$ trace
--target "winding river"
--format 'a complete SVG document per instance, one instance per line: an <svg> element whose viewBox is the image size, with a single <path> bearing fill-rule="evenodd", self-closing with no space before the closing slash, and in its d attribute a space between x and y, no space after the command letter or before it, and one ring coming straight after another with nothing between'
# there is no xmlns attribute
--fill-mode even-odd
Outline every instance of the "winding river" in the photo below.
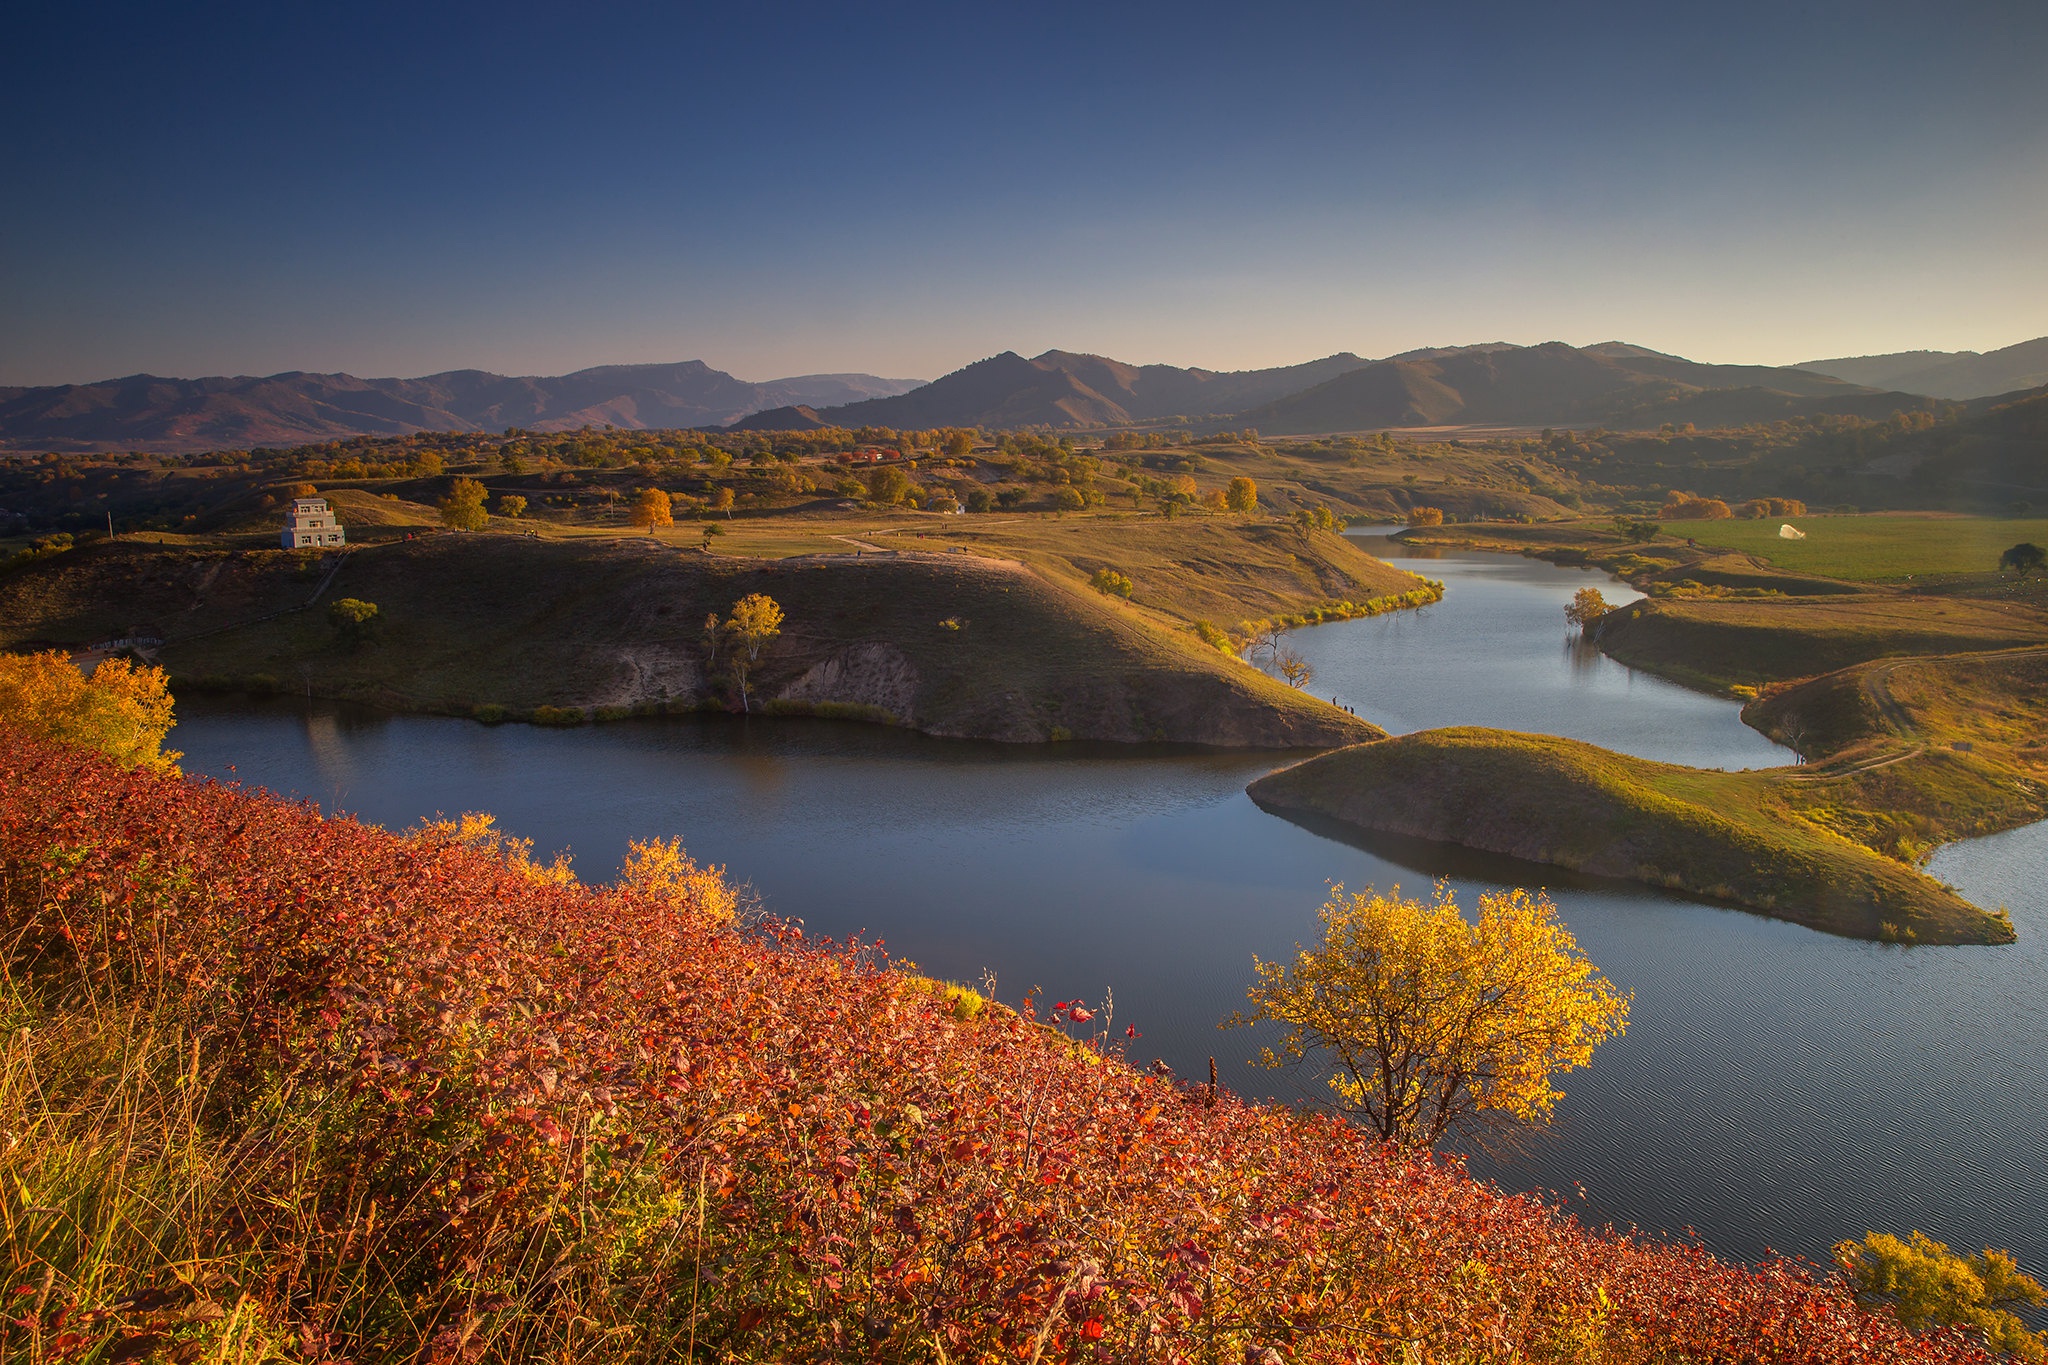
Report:
<svg viewBox="0 0 2048 1365"><path fill-rule="evenodd" d="M545 852L568 847L586 880L613 876L628 839L681 833L694 856L725 865L772 909L831 936L866 935L935 974L971 982L992 971L1000 995L1114 996L1116 1028L1137 1027L1131 1054L1201 1077L1213 1055L1226 1082L1246 1091L1298 1099L1308 1082L1251 1068L1252 1038L1216 1027L1242 1001L1254 954L1273 959L1310 936L1328 884L1420 887L1447 876L1467 903L1478 891L1515 882L1547 885L1587 954L1634 999L1630 1030L1568 1078L1556 1125L1510 1162L1474 1160L1474 1169L1512 1188L1547 1188L1583 1218L1685 1236L1742 1259L1773 1249L1820 1258L1839 1237L1918 1228L1957 1245L2010 1247L2039 1275L2048 1258L2048 824L1951 847L1930 868L1979 904L2008 906L2021 937L2009 948L1899 948L1850 941L1665 894L1432 847L1353 847L1259 812L1242 790L1282 755L959 744L847 723L711 718L551 730L279 704L185 703L173 739L190 771L233 777L396 828L438 811L486 810ZM1562 608L1579 586L1630 595L1604 576L1495 553L1418 553L1370 535L1366 547L1448 584L1434 607L1298 633L1295 645L1317 669L1313 688L1395 732L1464 722L1567 735L1659 760L1734 768L1782 764L1792 757L1741 724L1734 706L1629 670L1564 638Z"/></svg>

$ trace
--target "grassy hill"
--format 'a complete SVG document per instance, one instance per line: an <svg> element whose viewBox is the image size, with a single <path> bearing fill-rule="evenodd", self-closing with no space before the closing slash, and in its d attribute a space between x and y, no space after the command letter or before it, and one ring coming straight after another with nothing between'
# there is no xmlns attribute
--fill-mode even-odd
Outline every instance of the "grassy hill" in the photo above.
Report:
<svg viewBox="0 0 2048 1365"><path fill-rule="evenodd" d="M1456 844L1597 875L1635 880L1723 900L1826 931L1856 937L1936 943L2003 943L2014 937L2008 920L1972 906L1933 880L1803 816L1787 794L1797 772L1720 773L1647 762L1572 740L1475 728L1425 731L1337 751L1261 778L1247 790L1260 807L1281 815L1329 820L1354 828Z"/></svg>
<svg viewBox="0 0 2048 1365"><path fill-rule="evenodd" d="M965 554L845 554L762 559L715 556L651 539L443 534L356 549L341 560L322 603L344 595L377 603L381 622L375 641L355 650L340 645L320 609L300 610L338 561L299 551L181 551L125 542L79 550L0 578L0 644L77 643L144 633L166 639L160 655L178 687L250 685L460 714L491 706L522 717L544 706L591 716L728 704L701 623L751 592L769 593L788 613L782 635L763 656L751 688L757 704L869 716L940 735L1032 742L1060 738L1292 747L1352 742L1379 732L1154 619L1144 610L1014 564Z"/></svg>
<svg viewBox="0 0 2048 1365"><path fill-rule="evenodd" d="M1871 593L1776 599L1670 598L1631 605L1600 619L1596 636L1602 650L1618 661L1712 689L1804 678L1889 656L2007 649L2048 641L2048 619L2032 608L1960 598Z"/></svg>
<svg viewBox="0 0 2048 1365"><path fill-rule="evenodd" d="M1332 1118L1265 1106L1126 1065L1108 1012L1009 1010L782 926L721 924L704 883L590 889L437 834L401 837L216 784L122 774L100 759L0 736L0 922L9 944L0 1057L10 1354L24 1359L320 1362L1186 1360L1322 1362L1508 1360L1544 1365L1740 1360L1805 1365L1956 1365L1985 1358L1957 1337L1921 1339L1854 1305L1840 1282L1785 1262L1741 1268L1691 1248L1587 1230L1545 1202L1467 1178L1454 1162L1407 1156Z"/></svg>

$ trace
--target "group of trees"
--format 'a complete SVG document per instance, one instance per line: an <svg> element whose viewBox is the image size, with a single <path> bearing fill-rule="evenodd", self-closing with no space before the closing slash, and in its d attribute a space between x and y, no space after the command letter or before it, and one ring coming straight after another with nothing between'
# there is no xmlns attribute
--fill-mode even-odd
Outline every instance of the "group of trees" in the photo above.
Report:
<svg viewBox="0 0 2048 1365"><path fill-rule="evenodd" d="M175 773L179 753L163 751L162 744L174 721L168 678L162 669L115 656L100 661L88 676L65 652L53 651L25 654L0 653L0 723L25 736L97 750L125 766Z"/></svg>
<svg viewBox="0 0 2048 1365"><path fill-rule="evenodd" d="M1731 518L1734 514L1728 503L1719 499L1702 497L1673 489L1658 514L1663 520L1718 520Z"/></svg>

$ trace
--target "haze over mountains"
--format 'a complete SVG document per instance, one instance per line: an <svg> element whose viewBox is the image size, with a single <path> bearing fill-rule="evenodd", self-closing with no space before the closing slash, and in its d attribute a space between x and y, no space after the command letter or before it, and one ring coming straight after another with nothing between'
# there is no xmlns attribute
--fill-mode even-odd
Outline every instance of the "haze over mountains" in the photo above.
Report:
<svg viewBox="0 0 2048 1365"><path fill-rule="evenodd" d="M1841 378L1852 383L1960 400L2001 394L2048 385L2048 336L1986 353L1917 351L1803 362L1801 368Z"/></svg>
<svg viewBox="0 0 2048 1365"><path fill-rule="evenodd" d="M694 360L681 363L603 366L556 377L509 377L476 370L459 370L413 379L363 379L351 375L292 372L263 377L164 378L142 375L82 385L0 389L0 448L50 450L134 449L170 452L291 445L353 435L395 435L418 431L568 430L609 424L630 429L720 427L761 409L793 404L830 405L904 393L923 383L858 374L805 375L754 384Z"/></svg>
<svg viewBox="0 0 2048 1365"><path fill-rule="evenodd" d="M465 369L411 380L303 373L185 380L140 376L88 385L0 389L0 449L196 451L426 431L572 430L586 426L769 430L844 427L1100 428L1130 425L1249 426L1270 434L1311 434L1423 427L1603 426L1621 431L1689 423L1708 428L1835 413L1876 418L1949 400L2002 394L2048 384L2048 337L1988 354L1915 352L1782 367L1703 364L1617 341L1590 346L1489 344L1419 350L1375 361L1346 352L1297 365L1235 372L1126 362L1056 349L1028 359L1008 350L926 383L860 374L810 375L753 384L699 362L597 367L558 377L510 377Z"/></svg>

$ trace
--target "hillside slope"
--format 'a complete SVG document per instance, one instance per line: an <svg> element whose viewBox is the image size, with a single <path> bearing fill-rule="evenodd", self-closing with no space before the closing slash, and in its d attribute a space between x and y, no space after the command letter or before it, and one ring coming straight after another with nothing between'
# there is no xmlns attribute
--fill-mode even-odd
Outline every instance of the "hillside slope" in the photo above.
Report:
<svg viewBox="0 0 2048 1365"><path fill-rule="evenodd" d="M748 593L769 593L788 613L782 635L760 659L752 696L797 710L846 708L941 736L1032 742L1063 738L1272 747L1325 746L1377 736L1375 728L1086 589L1069 588L1013 563L965 555L828 555L776 560L716 557L630 538L561 539L448 533L352 550L326 593L376 602L381 612L378 640L354 652L339 647L320 609L267 617L304 603L332 564L300 552L160 551L141 545L97 546L30 566L0 580L0 645L76 644L140 634L167 639L160 656L179 685L264 683L402 708L468 713L473 707L673 710L717 703L727 695L701 625Z"/></svg>
<svg viewBox="0 0 2048 1365"><path fill-rule="evenodd" d="M399 1362L988 1360L1322 1362L1508 1360L1540 1365L1737 1361L1790 1365L1989 1365L1958 1338L1920 1339L1852 1304L1840 1282L1787 1262L1739 1268L1692 1248L1587 1231L1556 1208L1378 1143L1350 1125L1138 1070L1120 1057L1107 1017L1065 1008L1053 1024L878 964L872 952L817 943L792 924L745 931L717 921L711 875L613 890L561 884L518 860L436 835L406 838L221 785L119 773L103 760L0 736L0 924L11 947L0 1163L11 1201L4 1272L34 1289L10 1305L11 1342L61 1342L65 1358Z"/></svg>

